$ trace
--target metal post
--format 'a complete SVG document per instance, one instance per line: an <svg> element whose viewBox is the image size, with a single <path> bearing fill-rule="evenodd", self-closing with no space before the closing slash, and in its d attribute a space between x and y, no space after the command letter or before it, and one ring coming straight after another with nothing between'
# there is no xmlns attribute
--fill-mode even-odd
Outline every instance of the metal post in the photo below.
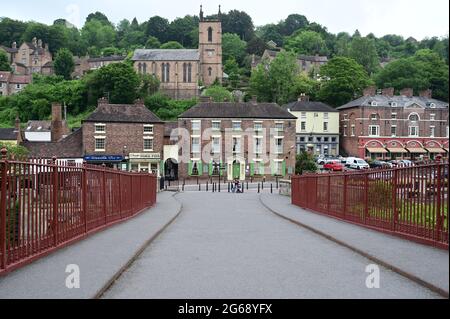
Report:
<svg viewBox="0 0 450 319"><path fill-rule="evenodd" d="M1 224L0 232L0 250L2 257L0 261L0 269L6 269L7 258L6 239L6 202L7 198L6 194L7 190L7 172L8 170L7 151L5 147L1 149L1 156L2 162L1 169L2 167L1 176L1 192L0 197L1 195L0 206L0 226Z"/></svg>
<svg viewBox="0 0 450 319"><path fill-rule="evenodd" d="M84 225L84 230L86 234L88 232L87 211L87 173L86 162L83 162L82 173L82 213ZM119 186L120 188L120 184L119 182Z"/></svg>
<svg viewBox="0 0 450 319"><path fill-rule="evenodd" d="M102 164L103 170L102 169L103 188L103 212L105 224L107 223L107 212L106 189L106 165L104 164Z"/></svg>
<svg viewBox="0 0 450 319"><path fill-rule="evenodd" d="M201 184L198 184L199 188L198 186L200 192L201 190Z"/></svg>
<svg viewBox="0 0 450 319"><path fill-rule="evenodd" d="M443 234L443 218L441 210L441 194L442 189L441 178L441 164L438 164L437 169L437 193L436 214L436 228L435 237L436 241L440 242Z"/></svg>
<svg viewBox="0 0 450 319"><path fill-rule="evenodd" d="M210 191L209 190L209 184L207 180L206 185L206 192Z"/></svg>
<svg viewBox="0 0 450 319"><path fill-rule="evenodd" d="M327 212L330 213L331 205L331 177L329 174L328 179L328 191L327 196L328 194L327 201Z"/></svg>
<svg viewBox="0 0 450 319"><path fill-rule="evenodd" d="M364 203L365 201L364 208L364 214L363 223L366 224L367 224L367 220L369 219L369 202L368 204L369 196L369 186L368 173L365 173L364 192Z"/></svg>
<svg viewBox="0 0 450 319"><path fill-rule="evenodd" d="M53 220L54 242L54 246L58 246L58 233L59 229L58 224L58 192L59 188L58 181L58 168L56 164L56 157L52 157L53 165L53 199L52 203L53 215Z"/></svg>
<svg viewBox="0 0 450 319"><path fill-rule="evenodd" d="M248 191L249 189L249 182L247 180L246 185Z"/></svg>
<svg viewBox="0 0 450 319"><path fill-rule="evenodd" d="M260 193L260 183L258 183L258 193Z"/></svg>
<svg viewBox="0 0 450 319"><path fill-rule="evenodd" d="M220 194L221 190L221 186L219 182L218 187L218 191Z"/></svg>
<svg viewBox="0 0 450 319"><path fill-rule="evenodd" d="M270 187L271 194L273 194L273 186L271 182Z"/></svg>
<svg viewBox="0 0 450 319"><path fill-rule="evenodd" d="M396 229L396 226L398 222L398 215L399 213L397 209L397 170L394 170L393 173L392 202L392 210L393 208L392 215L392 229L395 233Z"/></svg>
<svg viewBox="0 0 450 319"><path fill-rule="evenodd" d="M343 205L343 218L345 219L347 207L347 182L348 176L346 175L344 175L344 182Z"/></svg>

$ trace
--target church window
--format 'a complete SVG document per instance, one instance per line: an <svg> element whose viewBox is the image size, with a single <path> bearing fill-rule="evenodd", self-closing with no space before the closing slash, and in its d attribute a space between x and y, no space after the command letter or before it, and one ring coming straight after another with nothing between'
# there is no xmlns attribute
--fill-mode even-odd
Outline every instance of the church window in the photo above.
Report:
<svg viewBox="0 0 450 319"><path fill-rule="evenodd" d="M183 82L187 82L187 64L185 63L183 63Z"/></svg>
<svg viewBox="0 0 450 319"><path fill-rule="evenodd" d="M166 65L166 82L170 82L170 65L168 62Z"/></svg>
<svg viewBox="0 0 450 319"><path fill-rule="evenodd" d="M208 42L212 42L212 38L213 30L210 26L208 29Z"/></svg>
<svg viewBox="0 0 450 319"><path fill-rule="evenodd" d="M210 67L209 66L208 71L209 76L212 76L212 68Z"/></svg>
<svg viewBox="0 0 450 319"><path fill-rule="evenodd" d="M188 82L191 83L192 81L192 65L190 62L188 65Z"/></svg>
<svg viewBox="0 0 450 319"><path fill-rule="evenodd" d="M144 63L143 66L143 74L147 74L147 64Z"/></svg>
<svg viewBox="0 0 450 319"><path fill-rule="evenodd" d="M138 73L141 74L142 72L142 65L140 62L138 65Z"/></svg>
<svg viewBox="0 0 450 319"><path fill-rule="evenodd" d="M161 80L163 83L167 83L170 82L170 64L168 63L163 63L162 66L162 75Z"/></svg>

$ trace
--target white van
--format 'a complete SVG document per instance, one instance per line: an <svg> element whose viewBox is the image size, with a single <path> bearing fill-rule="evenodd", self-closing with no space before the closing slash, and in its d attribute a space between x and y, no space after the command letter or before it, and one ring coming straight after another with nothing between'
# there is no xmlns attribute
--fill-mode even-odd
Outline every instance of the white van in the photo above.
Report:
<svg viewBox="0 0 450 319"><path fill-rule="evenodd" d="M346 162L346 166L350 168L359 170L364 169L369 169L370 167L368 163L364 160L359 158L353 157L349 157Z"/></svg>

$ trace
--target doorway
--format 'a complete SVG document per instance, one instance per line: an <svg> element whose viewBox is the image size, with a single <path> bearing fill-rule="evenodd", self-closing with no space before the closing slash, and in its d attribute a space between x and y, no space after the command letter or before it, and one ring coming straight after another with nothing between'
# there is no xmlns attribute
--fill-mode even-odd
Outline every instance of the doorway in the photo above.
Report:
<svg viewBox="0 0 450 319"><path fill-rule="evenodd" d="M233 175L232 173L233 179L240 179L241 173L240 171L241 167L240 162L236 160L233 163Z"/></svg>
<svg viewBox="0 0 450 319"><path fill-rule="evenodd" d="M165 179L170 181L174 181L178 180L178 163L176 159L170 158L171 159L167 159L164 166L165 175Z"/></svg>

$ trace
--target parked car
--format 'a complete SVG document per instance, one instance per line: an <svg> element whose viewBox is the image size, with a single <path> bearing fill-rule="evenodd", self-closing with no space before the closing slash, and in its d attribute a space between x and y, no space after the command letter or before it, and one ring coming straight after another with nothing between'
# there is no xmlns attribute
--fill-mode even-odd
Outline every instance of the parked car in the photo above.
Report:
<svg viewBox="0 0 450 319"><path fill-rule="evenodd" d="M330 162L337 160L338 158L330 156L324 157L326 156L319 156L317 159L317 164L320 165L324 165Z"/></svg>
<svg viewBox="0 0 450 319"><path fill-rule="evenodd" d="M395 168L399 166L400 161L396 160L392 160L387 163L390 163L393 168Z"/></svg>
<svg viewBox="0 0 450 319"><path fill-rule="evenodd" d="M335 161L331 161L325 164L324 167L325 170L336 171L343 171L344 169L344 164L343 166L339 160L333 160Z"/></svg>
<svg viewBox="0 0 450 319"><path fill-rule="evenodd" d="M354 158L352 162L350 164L350 168L360 170L365 169L369 169L370 167L368 163L364 160L362 159Z"/></svg>
<svg viewBox="0 0 450 319"><path fill-rule="evenodd" d="M388 166L389 164L383 161L377 160L374 161L369 164L370 168L389 168Z"/></svg>
<svg viewBox="0 0 450 319"><path fill-rule="evenodd" d="M408 160L403 160L399 161L403 164L403 166L409 167L414 166L414 163L412 161Z"/></svg>
<svg viewBox="0 0 450 319"><path fill-rule="evenodd" d="M346 167L350 167L350 166L354 161L355 160L359 159L360 158L352 157L348 157L346 160L345 165Z"/></svg>

